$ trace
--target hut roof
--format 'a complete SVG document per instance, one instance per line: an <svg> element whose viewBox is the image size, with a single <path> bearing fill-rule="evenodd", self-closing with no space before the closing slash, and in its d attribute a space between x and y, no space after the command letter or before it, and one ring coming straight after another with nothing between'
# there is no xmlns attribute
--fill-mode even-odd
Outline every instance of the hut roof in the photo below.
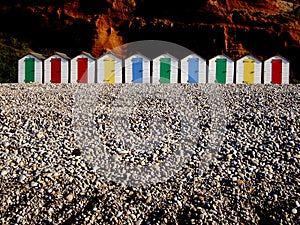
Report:
<svg viewBox="0 0 300 225"><path fill-rule="evenodd" d="M154 58L152 59L155 59L163 55L167 55L171 58L172 58L176 60L178 60L178 58L167 52L163 52L165 53L162 53Z"/></svg>
<svg viewBox="0 0 300 225"><path fill-rule="evenodd" d="M275 54L277 55L272 56L265 60L265 61L269 60L274 57L279 57L289 62L291 61L279 54Z"/></svg>
<svg viewBox="0 0 300 225"><path fill-rule="evenodd" d="M97 59L90 54L90 53L83 51L82 50L81 54L85 55L90 58L95 59Z"/></svg>
<svg viewBox="0 0 300 225"><path fill-rule="evenodd" d="M130 55L125 59L127 59L135 55L138 55L149 60L150 60L150 58L139 52L135 52L137 53L134 53Z"/></svg>
<svg viewBox="0 0 300 225"><path fill-rule="evenodd" d="M45 59L45 58L42 54L31 51L32 52L30 52L26 55L30 55L29 54L41 60Z"/></svg>
<svg viewBox="0 0 300 225"><path fill-rule="evenodd" d="M55 52L55 54L65 59L70 59L70 57L69 57L64 53L59 52Z"/></svg>
<svg viewBox="0 0 300 225"><path fill-rule="evenodd" d="M199 58L201 58L201 59L206 61L207 60L195 53L190 53L192 54L185 55L185 56L181 58L181 60L193 55Z"/></svg>

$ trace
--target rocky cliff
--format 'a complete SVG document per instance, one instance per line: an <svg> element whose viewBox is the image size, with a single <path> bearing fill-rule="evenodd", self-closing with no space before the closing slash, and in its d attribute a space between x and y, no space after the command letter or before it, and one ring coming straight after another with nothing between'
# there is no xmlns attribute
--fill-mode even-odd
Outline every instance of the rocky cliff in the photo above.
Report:
<svg viewBox="0 0 300 225"><path fill-rule="evenodd" d="M30 42L33 50L43 52L58 50L66 53L70 56L74 56L83 50L91 52L95 57L99 57L103 52L126 43L139 40L156 39L173 42L186 47L203 57L208 59L218 54L222 53L236 59L246 54L251 54L262 60L279 53L291 61L292 77L300 78L300 68L296 66L300 60L300 1L252 0L187 0L180 2L169 0L56 0L2 0L0 4L1 14L1 22L2 31L10 33Z"/></svg>

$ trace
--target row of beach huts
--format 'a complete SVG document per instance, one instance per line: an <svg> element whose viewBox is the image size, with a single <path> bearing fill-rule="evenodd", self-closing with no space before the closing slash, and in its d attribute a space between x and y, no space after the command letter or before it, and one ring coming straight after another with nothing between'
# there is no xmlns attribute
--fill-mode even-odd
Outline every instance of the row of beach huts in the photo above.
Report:
<svg viewBox="0 0 300 225"><path fill-rule="evenodd" d="M63 53L57 52L53 55L47 58L38 53L31 52L18 60L18 83L25 83L35 82L46 83L105 83L109 84L120 83L153 83L157 84L162 83L219 83L223 84L238 83L257 84L261 83L270 84L289 84L290 61L279 55L276 55L268 59L263 62L251 55L247 55L235 61L225 55L218 55L208 60L206 60L196 54L191 54L179 60L168 52L151 59L139 53L134 54L124 59L111 52L105 54L98 58L94 57L90 54L84 51L72 59Z"/></svg>

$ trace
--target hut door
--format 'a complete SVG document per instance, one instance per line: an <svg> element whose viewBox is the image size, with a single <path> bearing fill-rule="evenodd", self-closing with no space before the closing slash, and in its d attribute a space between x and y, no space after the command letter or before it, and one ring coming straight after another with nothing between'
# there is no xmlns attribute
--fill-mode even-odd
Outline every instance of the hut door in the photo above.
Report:
<svg viewBox="0 0 300 225"><path fill-rule="evenodd" d="M61 59L59 58L52 58L51 61L51 83L61 83Z"/></svg>
<svg viewBox="0 0 300 225"><path fill-rule="evenodd" d="M34 58L25 58L25 83L34 82L34 73L35 73L34 69L35 63Z"/></svg>
<svg viewBox="0 0 300 225"><path fill-rule="evenodd" d="M244 83L251 84L255 83L254 82L254 60L252 59L245 59L244 62Z"/></svg>
<svg viewBox="0 0 300 225"><path fill-rule="evenodd" d="M171 67L170 69L171 65L171 59L169 58L161 58L160 61L160 83L170 83L170 77Z"/></svg>
<svg viewBox="0 0 300 225"><path fill-rule="evenodd" d="M87 83L88 61L88 59L86 58L79 58L77 59L78 61L78 83Z"/></svg>
<svg viewBox="0 0 300 225"><path fill-rule="evenodd" d="M114 84L115 82L115 62L114 58L105 58L104 61L104 83L109 84Z"/></svg>
<svg viewBox="0 0 300 225"><path fill-rule="evenodd" d="M141 58L133 58L132 61L132 69L133 79L133 83L143 83L143 70L142 63L143 59Z"/></svg>
<svg viewBox="0 0 300 225"><path fill-rule="evenodd" d="M188 82L191 83L198 83L198 76L199 70L198 72L199 64L199 59L197 58L191 58L189 59L188 60Z"/></svg>
<svg viewBox="0 0 300 225"><path fill-rule="evenodd" d="M281 84L282 82L282 60L280 59L273 59L272 62L272 83L275 84Z"/></svg>
<svg viewBox="0 0 300 225"><path fill-rule="evenodd" d="M220 59L216 59L216 82L218 83L225 84L226 82L226 68L227 60L222 58L218 58Z"/></svg>

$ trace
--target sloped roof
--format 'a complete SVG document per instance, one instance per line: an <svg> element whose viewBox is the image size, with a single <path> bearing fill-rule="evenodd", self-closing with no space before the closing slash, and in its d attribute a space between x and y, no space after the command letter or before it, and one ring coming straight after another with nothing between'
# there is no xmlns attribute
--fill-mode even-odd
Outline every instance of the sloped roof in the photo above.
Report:
<svg viewBox="0 0 300 225"><path fill-rule="evenodd" d="M97 59L90 54L90 53L83 51L82 50L81 54L85 55L90 58L95 59Z"/></svg>
<svg viewBox="0 0 300 225"><path fill-rule="evenodd" d="M263 62L254 56L250 54L246 54L248 55L245 55L237 60L238 61L244 59L246 57L250 57L257 60L257 61L261 62Z"/></svg>
<svg viewBox="0 0 300 225"><path fill-rule="evenodd" d="M125 60L135 55L138 55L149 60L152 60L150 58L139 52L135 52L137 53L134 53L125 58Z"/></svg>
<svg viewBox="0 0 300 225"><path fill-rule="evenodd" d="M163 55L168 55L169 57L179 61L179 59L171 54L167 52L163 52L165 53L162 53L154 58L153 59L153 60L158 58Z"/></svg>
<svg viewBox="0 0 300 225"><path fill-rule="evenodd" d="M275 54L277 55L272 56L265 60L266 61L272 59L274 57L279 57L289 62L291 61L279 54Z"/></svg>
<svg viewBox="0 0 300 225"><path fill-rule="evenodd" d="M206 59L202 57L195 53L190 53L192 54L189 54L181 58L180 60L182 60L188 57L193 55L197 57L202 59L202 60L206 61Z"/></svg>
<svg viewBox="0 0 300 225"><path fill-rule="evenodd" d="M117 56L117 55L110 51L107 52L99 57L98 59L100 59L104 57L105 56L110 55L114 56L114 57L122 60L123 59Z"/></svg>
<svg viewBox="0 0 300 225"><path fill-rule="evenodd" d="M30 52L26 55L30 54L37 58L41 60L44 60L45 58L42 54L38 53L31 51L33 52Z"/></svg>
<svg viewBox="0 0 300 225"><path fill-rule="evenodd" d="M64 53L59 52L55 52L55 54L65 59L70 59L70 57L69 57Z"/></svg>
<svg viewBox="0 0 300 225"><path fill-rule="evenodd" d="M235 61L230 57L224 54L220 54L218 55L217 55L213 57L210 59L209 60L213 59L219 56L224 56L224 57L229 59L233 62Z"/></svg>

